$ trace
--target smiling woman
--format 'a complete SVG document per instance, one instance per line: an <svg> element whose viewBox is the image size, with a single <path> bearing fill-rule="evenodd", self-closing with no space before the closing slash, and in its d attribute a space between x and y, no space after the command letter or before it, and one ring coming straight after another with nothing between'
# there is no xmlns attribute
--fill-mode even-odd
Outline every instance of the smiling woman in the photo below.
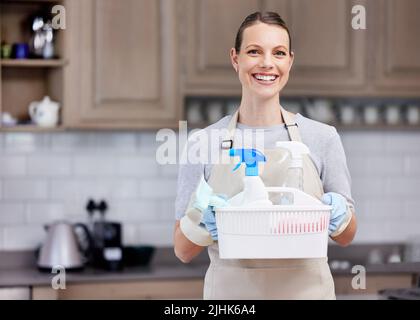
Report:
<svg viewBox="0 0 420 320"><path fill-rule="evenodd" d="M251 16L250 19L245 20L238 32L235 43L235 48L231 49L230 54L233 66L239 76L243 88L253 94L262 98L267 98L278 99L279 94L288 81L289 73L293 63L293 52L290 50L291 46L291 39L287 28L283 20L277 14L269 13L263 17L265 18L257 23L251 19L256 18Z"/></svg>
<svg viewBox="0 0 420 320"><path fill-rule="evenodd" d="M276 142L290 140L304 143L310 149L310 155L303 156L303 191L331 206L332 210L328 228L330 237L341 245L348 245L353 239L356 229L354 206L350 188L350 177L341 140L335 128L287 111L280 105L280 95L288 80L294 59L289 31L285 23L277 13L271 12L262 13L257 12L247 16L238 31L234 47L230 51L230 59L242 86L242 96L238 111L203 130L208 133L215 129L228 128L228 133L222 142L211 140L210 144L217 143L216 149L226 153L233 148L255 148L256 144L264 146L261 152L267 157L261 178L266 186L276 186L289 167L278 163L280 149L275 148ZM243 190L242 174L232 174L233 163L187 164L180 165L178 181L178 191L176 203L175 254L182 262L189 262L207 246L211 263L205 276L204 298L209 299L335 299L334 284L326 257L305 259L221 259L219 255L218 232L214 211L219 204L233 197ZM262 143L255 139L250 143L241 142L238 137L244 130L264 131Z"/></svg>

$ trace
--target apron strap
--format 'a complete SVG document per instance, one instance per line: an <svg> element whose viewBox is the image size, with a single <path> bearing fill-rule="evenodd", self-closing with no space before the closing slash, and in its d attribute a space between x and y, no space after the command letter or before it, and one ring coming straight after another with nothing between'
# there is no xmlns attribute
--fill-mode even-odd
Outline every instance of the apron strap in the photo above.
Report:
<svg viewBox="0 0 420 320"><path fill-rule="evenodd" d="M298 129L298 125L294 120L290 114L281 106L280 105L280 110L285 123L284 125L288 132L291 141L295 141L302 142L300 134Z"/></svg>
<svg viewBox="0 0 420 320"><path fill-rule="evenodd" d="M294 120L284 108L280 106L280 111L282 115L285 124L284 125L288 132L289 137L291 141L295 141L302 142L297 123ZM221 150L228 150L233 148L233 140L238 119L239 115L239 109L234 112L227 128L228 132L222 141L221 146Z"/></svg>

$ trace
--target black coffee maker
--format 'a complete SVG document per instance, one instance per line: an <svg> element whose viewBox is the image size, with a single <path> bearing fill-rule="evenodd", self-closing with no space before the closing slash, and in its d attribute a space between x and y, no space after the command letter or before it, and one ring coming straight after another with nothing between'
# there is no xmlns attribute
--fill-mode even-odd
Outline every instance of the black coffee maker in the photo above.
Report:
<svg viewBox="0 0 420 320"><path fill-rule="evenodd" d="M86 207L90 217L91 241L91 252L90 256L91 266L107 270L121 270L123 267L123 257L122 234L122 225L118 222L105 221L105 214L108 208L107 203L103 200L97 204L92 200L89 200ZM100 215L99 221L93 221L93 216L96 211L99 211Z"/></svg>

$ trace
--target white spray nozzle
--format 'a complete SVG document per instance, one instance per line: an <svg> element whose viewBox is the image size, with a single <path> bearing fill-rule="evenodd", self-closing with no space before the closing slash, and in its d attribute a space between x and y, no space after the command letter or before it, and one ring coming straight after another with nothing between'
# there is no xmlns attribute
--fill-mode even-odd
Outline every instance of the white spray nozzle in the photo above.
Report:
<svg viewBox="0 0 420 320"><path fill-rule="evenodd" d="M302 157L304 154L309 154L310 152L309 148L304 144L300 142L294 141L279 141L277 142L276 143L276 147L281 148L287 149L291 154L292 159L291 160L290 167L301 167L303 166Z"/></svg>

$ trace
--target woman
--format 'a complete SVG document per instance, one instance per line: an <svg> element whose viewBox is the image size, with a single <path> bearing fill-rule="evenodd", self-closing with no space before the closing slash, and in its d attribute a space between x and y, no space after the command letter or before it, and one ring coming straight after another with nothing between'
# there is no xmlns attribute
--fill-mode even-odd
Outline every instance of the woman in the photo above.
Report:
<svg viewBox="0 0 420 320"><path fill-rule="evenodd" d="M242 97L238 111L205 129L228 128L234 132L221 144L220 148L231 148L235 143L236 131L264 129L264 153L275 145L275 141L282 140L303 141L311 151L310 156L304 158L304 191L320 199L325 203L333 207L329 228L330 237L340 245L345 246L351 242L356 232L356 222L350 188L350 178L343 149L340 138L335 128L286 111L280 105L280 92L287 83L294 58L289 30L278 14L271 12L263 13L257 12L247 16L238 31L235 44L230 53L231 61L242 85ZM189 262L207 246L211 262L205 277L204 299L335 299L333 279L326 259L241 259L235 260L219 259L217 241L217 231L214 214L215 201L209 203L210 191L230 197L239 191L240 178L231 174L231 167L222 164L208 165L186 165L180 167L178 182L178 194L176 204L176 221L174 239L176 256L183 262ZM202 222L211 235L212 239L196 241L190 239L201 239L199 234L191 231L185 223L187 218L185 212L198 209L204 213ZM279 171L264 170L265 175L260 175L266 185L274 184L273 180ZM206 181L199 181L203 173ZM271 164L268 158L267 165Z"/></svg>

